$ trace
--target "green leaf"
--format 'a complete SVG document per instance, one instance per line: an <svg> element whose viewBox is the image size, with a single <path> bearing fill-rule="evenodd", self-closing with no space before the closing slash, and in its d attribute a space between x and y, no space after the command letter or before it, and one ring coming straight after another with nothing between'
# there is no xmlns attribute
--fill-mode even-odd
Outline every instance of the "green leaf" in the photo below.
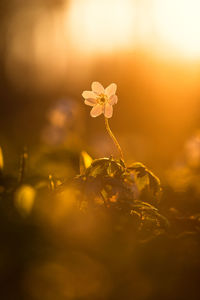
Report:
<svg viewBox="0 0 200 300"><path fill-rule="evenodd" d="M86 176L90 176L95 178L98 176L105 176L114 177L123 173L123 168L121 164L117 161L112 159L113 158L104 158L100 159L97 159L93 161L90 167L86 170L85 174Z"/></svg>
<svg viewBox="0 0 200 300"><path fill-rule="evenodd" d="M155 197L161 191L160 182L159 178L153 174L150 170L145 167L142 163L137 162L132 164L128 168L129 172L133 172L135 175L135 180L139 190L141 191L145 189L145 188L149 188L149 189L153 194Z"/></svg>

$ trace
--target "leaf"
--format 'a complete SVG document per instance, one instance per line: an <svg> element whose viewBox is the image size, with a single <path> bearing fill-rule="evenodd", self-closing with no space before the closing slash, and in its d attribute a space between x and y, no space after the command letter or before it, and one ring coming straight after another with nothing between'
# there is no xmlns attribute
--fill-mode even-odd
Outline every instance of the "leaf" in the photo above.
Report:
<svg viewBox="0 0 200 300"><path fill-rule="evenodd" d="M159 210L150 204L146 202L138 200L134 200L134 203L132 207L134 208L138 208L143 210L147 209L148 211L148 209L156 211Z"/></svg>
<svg viewBox="0 0 200 300"><path fill-rule="evenodd" d="M80 173L82 176L85 172L87 168L89 168L92 163L93 160L87 152L83 151L82 150L80 157Z"/></svg>
<svg viewBox="0 0 200 300"><path fill-rule="evenodd" d="M138 176L144 176L146 173L146 168L143 164L139 162L134 162L136 163L132 163L128 168L130 170L135 170L138 174Z"/></svg>
<svg viewBox="0 0 200 300"><path fill-rule="evenodd" d="M144 190L147 186L151 190L154 196L155 196L161 191L160 182L159 178L153 174L150 170L145 167L142 163L137 162L132 164L128 168L129 172L134 172L135 174L135 180L139 190L141 191Z"/></svg>
<svg viewBox="0 0 200 300"><path fill-rule="evenodd" d="M158 209L148 203L139 200L135 200L132 206L132 210L130 211L130 215L134 217L136 216L140 216L141 220L141 224L140 225L139 230L142 230L144 232L151 232L151 234L156 235L163 233L169 227L169 223L167 219L162 215L158 212Z"/></svg>
<svg viewBox="0 0 200 300"><path fill-rule="evenodd" d="M145 187L149 185L149 178L148 174L145 175L141 177L138 177L136 176L135 180L138 188L140 192L141 191L145 188Z"/></svg>
<svg viewBox="0 0 200 300"><path fill-rule="evenodd" d="M102 159L97 159L93 161L89 168L88 167L85 173L86 176L90 176L95 178L98 176L102 176L102 178L106 176L113 177L120 175L119 176L123 173L124 169L121 164L117 161L112 159L113 158L100 158Z"/></svg>
<svg viewBox="0 0 200 300"><path fill-rule="evenodd" d="M159 178L156 176L150 171L148 171L149 175L150 187L152 189L154 194L155 194L159 193L161 189L160 184L161 186Z"/></svg>

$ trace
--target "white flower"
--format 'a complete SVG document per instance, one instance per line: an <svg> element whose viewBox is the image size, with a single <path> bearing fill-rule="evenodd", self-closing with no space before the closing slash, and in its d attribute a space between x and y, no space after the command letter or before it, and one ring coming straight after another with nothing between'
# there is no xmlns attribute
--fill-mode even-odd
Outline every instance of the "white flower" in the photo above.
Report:
<svg viewBox="0 0 200 300"><path fill-rule="evenodd" d="M85 91L81 94L85 100L85 104L93 107L91 110L90 114L92 117L96 117L102 114L103 113L106 118L111 118L113 113L113 105L117 103L118 99L118 98L115 94L117 89L117 85L114 83L110 84L106 89L98 82L93 82L91 88L92 86L92 91Z"/></svg>

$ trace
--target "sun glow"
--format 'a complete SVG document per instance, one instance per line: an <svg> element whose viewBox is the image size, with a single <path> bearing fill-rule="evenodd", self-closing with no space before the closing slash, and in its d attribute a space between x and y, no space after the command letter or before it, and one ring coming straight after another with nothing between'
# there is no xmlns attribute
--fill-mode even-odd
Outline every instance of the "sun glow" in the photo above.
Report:
<svg viewBox="0 0 200 300"><path fill-rule="evenodd" d="M130 0L83 0L78 0L76 1L72 1L69 10L67 25L75 47L81 48L81 51L92 52L104 52L111 51L117 48L117 50L126 48L131 46L133 39L134 19L134 2Z"/></svg>
<svg viewBox="0 0 200 300"><path fill-rule="evenodd" d="M155 0L154 4L155 14L155 29L162 41L166 46L170 50L183 56L193 58L200 57L200 0Z"/></svg>

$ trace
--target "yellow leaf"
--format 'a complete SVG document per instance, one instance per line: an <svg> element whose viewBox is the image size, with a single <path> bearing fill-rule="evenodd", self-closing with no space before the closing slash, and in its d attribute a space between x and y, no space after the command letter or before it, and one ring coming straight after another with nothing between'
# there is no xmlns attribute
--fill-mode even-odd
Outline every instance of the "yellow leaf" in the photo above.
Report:
<svg viewBox="0 0 200 300"><path fill-rule="evenodd" d="M90 167L91 164L93 160L89 155L87 152L83 151L82 150L80 157L80 174L83 175L85 171L88 167Z"/></svg>

